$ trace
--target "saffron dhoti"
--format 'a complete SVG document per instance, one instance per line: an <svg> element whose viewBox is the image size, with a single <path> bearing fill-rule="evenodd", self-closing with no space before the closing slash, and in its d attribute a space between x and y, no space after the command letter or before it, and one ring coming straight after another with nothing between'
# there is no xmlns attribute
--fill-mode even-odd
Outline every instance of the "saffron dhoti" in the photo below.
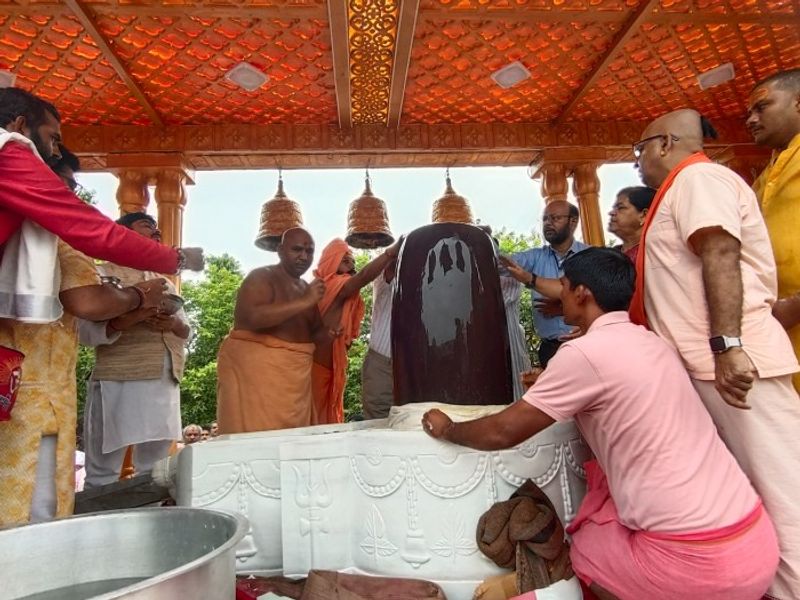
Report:
<svg viewBox="0 0 800 600"><path fill-rule="evenodd" d="M302 427L312 425L312 402L311 371L314 344L289 342L267 334L260 334L234 329L222 343L218 356L218 403L217 414L220 433L236 433Z"/></svg>

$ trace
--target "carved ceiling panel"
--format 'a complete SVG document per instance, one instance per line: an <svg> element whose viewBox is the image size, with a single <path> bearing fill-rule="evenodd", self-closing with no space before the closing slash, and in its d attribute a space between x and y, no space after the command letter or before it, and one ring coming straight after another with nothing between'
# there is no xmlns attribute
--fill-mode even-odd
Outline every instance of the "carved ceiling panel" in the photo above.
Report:
<svg viewBox="0 0 800 600"><path fill-rule="evenodd" d="M104 37L114 40L117 52L156 109L171 124L197 124L221 122L253 123L326 122L335 118L335 100L327 22L320 20L283 19L172 17L127 17L98 15L97 24ZM245 60L270 77L265 85L254 91L247 91L224 78L228 71Z"/></svg>
<svg viewBox="0 0 800 600"><path fill-rule="evenodd" d="M790 24L759 25L755 24L680 24L673 26L647 24L625 45L624 50L611 64L574 110L572 116L577 119L612 120L623 118L648 119L672 110L689 106L695 108L712 119L744 117L748 94L759 80L779 70L800 66L800 25ZM733 63L736 75L733 81L705 90L700 89L697 76L727 62Z"/></svg>
<svg viewBox="0 0 800 600"><path fill-rule="evenodd" d="M504 122L511 123L549 120L555 118L596 60L596 56L610 46L618 26L613 24L555 23L523 23L501 20L488 21L430 20L418 24L408 76L402 121L429 123ZM490 77L493 72L515 61L521 61L531 73L531 78L509 89L500 88Z"/></svg>
<svg viewBox="0 0 800 600"><path fill-rule="evenodd" d="M13 15L0 11L0 68L10 69L17 77L16 86L32 91L56 105L65 121L86 124L149 124L149 120L142 108L77 20L71 16L43 15L39 16Z"/></svg>

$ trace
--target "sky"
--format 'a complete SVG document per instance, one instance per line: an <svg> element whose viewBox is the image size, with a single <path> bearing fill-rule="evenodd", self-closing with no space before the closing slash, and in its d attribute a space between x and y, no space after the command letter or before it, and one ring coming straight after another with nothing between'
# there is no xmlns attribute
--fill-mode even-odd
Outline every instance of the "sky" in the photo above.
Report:
<svg viewBox="0 0 800 600"><path fill-rule="evenodd" d="M277 262L277 254L259 249L253 244L258 231L261 206L275 195L278 175L276 170L196 172L195 185L187 187L188 199L184 215L184 247L201 246L208 255L229 254L239 260L245 271ZM497 230L502 228L519 233L540 232L543 203L539 181L532 181L525 167L467 167L451 169L451 181L456 192L469 200L475 218ZM323 247L332 239L346 236L348 206L364 189L364 170L352 169L320 170L284 170L284 188L287 195L300 204L305 225L315 239L318 257ZM403 169L374 169L370 171L371 186L374 194L386 202L391 230L396 237L430 222L432 203L445 192L445 170L441 168L407 168ZM604 222L618 190L629 185L642 185L632 164L615 164L599 167L601 207ZM85 188L96 191L97 208L114 219L118 216L116 197L117 179L110 173L83 173L76 177ZM151 202L148 211L155 216L156 206L151 189Z"/></svg>

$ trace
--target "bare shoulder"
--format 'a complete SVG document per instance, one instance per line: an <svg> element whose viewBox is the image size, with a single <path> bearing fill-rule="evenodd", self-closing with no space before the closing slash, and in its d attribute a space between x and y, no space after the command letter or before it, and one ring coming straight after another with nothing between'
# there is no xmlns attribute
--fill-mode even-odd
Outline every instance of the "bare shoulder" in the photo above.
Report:
<svg viewBox="0 0 800 600"><path fill-rule="evenodd" d="M276 279L277 275L273 266L269 266L267 267L260 267L250 271L244 279L242 284L242 288L251 287L256 287L269 286L273 285Z"/></svg>

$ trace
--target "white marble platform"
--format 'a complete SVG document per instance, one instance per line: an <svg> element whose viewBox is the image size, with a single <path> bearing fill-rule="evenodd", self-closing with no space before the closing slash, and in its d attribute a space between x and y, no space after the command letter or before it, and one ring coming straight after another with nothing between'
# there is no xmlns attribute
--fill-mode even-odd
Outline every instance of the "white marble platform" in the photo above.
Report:
<svg viewBox="0 0 800 600"><path fill-rule="evenodd" d="M178 505L239 511L249 518L252 528L237 550L237 572L304 576L312 567L378 575L421 578L439 582L451 600L469 600L476 585L484 578L502 572L478 551L474 531L480 515L496 501L505 499L529 477L549 495L564 522L570 522L584 493L583 463L588 451L572 423L558 423L514 449L497 452L480 452L434 440L421 431L392 431L384 419L357 423L228 436L189 446L179 454L177 474ZM558 595L565 600L581 597L573 592Z"/></svg>

